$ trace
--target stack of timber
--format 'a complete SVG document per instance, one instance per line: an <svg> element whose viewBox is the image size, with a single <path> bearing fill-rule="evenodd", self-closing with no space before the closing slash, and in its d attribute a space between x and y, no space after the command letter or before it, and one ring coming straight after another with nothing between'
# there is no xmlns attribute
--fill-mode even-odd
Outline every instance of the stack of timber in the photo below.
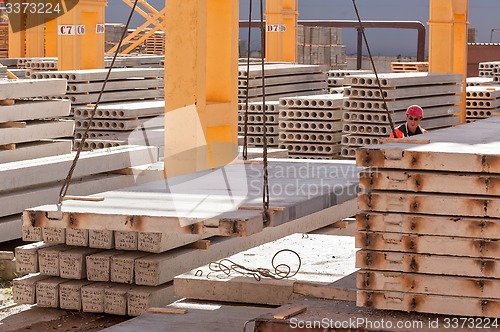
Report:
<svg viewBox="0 0 500 332"><path fill-rule="evenodd" d="M53 120L70 114L70 101L60 99L46 100L40 98L46 96L64 96L66 89L66 80L62 79L24 80L14 80L2 79L0 83L0 164L9 162L70 153L71 149L71 142L64 142L57 139L72 135L74 130L74 122L65 120Z"/></svg>
<svg viewBox="0 0 500 332"><path fill-rule="evenodd" d="M298 25L298 42L297 46L298 54L298 63L318 65L326 65L331 69L342 69L346 68L347 64L345 49L345 45L342 44L342 30L338 28L330 27L306 26Z"/></svg>
<svg viewBox="0 0 500 332"><path fill-rule="evenodd" d="M162 31L155 31L154 33L145 40L145 53L148 54L164 55L165 53L165 33Z"/></svg>
<svg viewBox="0 0 500 332"><path fill-rule="evenodd" d="M68 141L62 141L63 147L67 149L67 154L45 157L41 157L46 151L52 149L50 144L39 144L33 149L27 153L26 160L6 163L0 163L0 242L21 238L21 231L20 214L24 209L57 201L60 190L75 157L75 153L70 153L70 146ZM103 191L116 189L143 181L143 177L109 173L129 168L152 163L158 161L158 149L145 147L134 146L132 147L120 147L81 153L77 167L74 171L72 181L68 191L68 195L88 195Z"/></svg>
<svg viewBox="0 0 500 332"><path fill-rule="evenodd" d="M8 58L9 34L8 32L9 30L8 25L0 25L0 58Z"/></svg>
<svg viewBox="0 0 500 332"><path fill-rule="evenodd" d="M475 86L466 88L466 116L467 122L472 122L481 119L487 118L500 111L500 86L490 85L492 86Z"/></svg>
<svg viewBox="0 0 500 332"><path fill-rule="evenodd" d="M238 135L243 136L245 135L245 117L247 117L247 143L248 147L263 147L264 143L263 135L264 129L263 121L264 117L264 111L265 109L267 147L274 148L278 147L278 109L279 101L271 101L266 103L263 108L262 102L256 102L248 103L248 112L246 112L247 107L245 103L238 103Z"/></svg>
<svg viewBox="0 0 500 332"><path fill-rule="evenodd" d="M357 154L357 164L369 168L361 173L360 184L365 190L359 194L358 203L361 211L357 218L356 246L362 249L357 252L356 265L360 268L357 279L357 305L381 309L411 311L463 316L500 317L500 277L497 267L500 261L499 240L500 210L499 187L495 185L500 177L499 132L500 118L493 117L452 128L448 128L414 137L428 140L428 144L405 143L406 138L398 142L360 148Z"/></svg>
<svg viewBox="0 0 500 332"><path fill-rule="evenodd" d="M479 76L482 77L491 77L495 76L495 72L494 69L496 68L500 68L500 61L494 61L490 62L480 62L479 65Z"/></svg>
<svg viewBox="0 0 500 332"><path fill-rule="evenodd" d="M100 105L106 105L106 103L127 102L135 101L136 102L142 101L146 102L163 99L164 95L163 88L163 80L164 70L160 68L118 68L112 70L104 91L100 100ZM76 109L84 107L90 104L91 109L98 98L108 72L108 69L91 69L86 70L43 72L33 72L31 76L38 79L49 77L55 77L64 78L68 80L67 92L64 98L70 99L72 106L72 120ZM96 120L91 126L92 130L97 129L105 130L109 129L120 130L131 130L140 126L144 122L137 118L127 120L117 119L111 117L110 121L100 121ZM89 121L83 121L76 119L76 132L83 132L87 127Z"/></svg>
<svg viewBox="0 0 500 332"><path fill-rule="evenodd" d="M261 64L250 63L249 70L247 72L247 65L240 62L238 76L238 102L242 103L246 102L247 97L249 102L261 101L265 90L265 101L276 101L283 97L320 94L326 93L327 88L327 67L315 65L305 65L289 63L277 63L265 64L263 74Z"/></svg>
<svg viewBox="0 0 500 332"><path fill-rule="evenodd" d="M392 62L391 65L391 72L395 73L400 72L428 72L429 67L429 63L427 62Z"/></svg>
<svg viewBox="0 0 500 332"><path fill-rule="evenodd" d="M14 282L14 296L16 300L48 306L134 316L142 314L151 306L161 306L173 301L172 281L175 276L246 249L298 232L307 232L326 226L353 214L356 210L357 180L360 169L351 162L324 162L306 163L289 160L280 162L271 160L269 166L269 180L273 185L269 222L264 223L261 205L263 164L259 163L235 163L216 170L209 170L175 178L171 184L163 180L123 189L97 194L105 200L95 201L65 201L60 207L49 205L24 211L23 228L24 240L39 241L30 247L17 248L19 268L34 274ZM63 289L69 285L73 291L70 295ZM62 299L71 300L71 304L63 305ZM69 282L69 278L81 280Z"/></svg>
<svg viewBox="0 0 500 332"><path fill-rule="evenodd" d="M389 118L383 98L384 96L393 123L397 126L406 121L405 112L408 106L415 104L423 107L425 116L421 124L423 128L430 130L459 124L460 120L456 115L459 111L459 107L454 105L460 102L460 93L463 88L459 84L462 76L450 74L418 73L387 73L389 74L378 74L382 89L380 92L375 75L348 76L350 87L345 89L344 94L348 99L344 101L344 136L342 140L342 157L349 158L354 158L356 149L361 146L378 143L380 138L387 138L390 134Z"/></svg>
<svg viewBox="0 0 500 332"><path fill-rule="evenodd" d="M279 147L288 150L289 158L302 159L333 159L339 156L341 147L342 132L343 124L342 118L343 114L342 107L344 100L343 95L337 94L328 94L324 95L320 95L284 98L280 99L279 118Z"/></svg>
<svg viewBox="0 0 500 332"><path fill-rule="evenodd" d="M161 156L163 155L164 137L164 115L165 102L162 100L155 100L151 101L137 101L118 103L110 103L100 104L95 111L94 119L90 123L90 130L82 148L84 150L90 150L115 146L130 145L156 146L161 147ZM94 111L94 106L74 106L74 114L76 125L80 130L75 131L75 149L80 147L85 129L89 124L90 118Z"/></svg>

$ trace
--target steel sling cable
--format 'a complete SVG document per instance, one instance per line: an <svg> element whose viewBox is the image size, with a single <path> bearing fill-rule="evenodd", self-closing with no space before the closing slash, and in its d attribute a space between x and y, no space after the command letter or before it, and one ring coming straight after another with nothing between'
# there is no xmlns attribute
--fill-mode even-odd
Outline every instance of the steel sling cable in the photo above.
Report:
<svg viewBox="0 0 500 332"><path fill-rule="evenodd" d="M266 31L264 23L264 15L263 0L260 0L260 15L261 37L261 60L262 82L262 90L263 132L263 206L264 210L263 215L264 219L264 223L268 223L270 221L269 204L270 206L269 187L268 164L267 147L267 121L266 117L265 78L265 68L264 64L265 52L265 33Z"/></svg>
<svg viewBox="0 0 500 332"><path fill-rule="evenodd" d="M138 2L138 0L135 0L121 37L105 79L92 112L91 116L88 121L88 124L82 138L80 145L77 150L75 157L67 175L63 184L60 191L59 196L58 205L61 204L69 188L70 183L75 169L88 134L92 122L95 116L97 108L98 107L104 91L112 70L119 51L128 29L132 17Z"/></svg>
<svg viewBox="0 0 500 332"><path fill-rule="evenodd" d="M253 10L252 6L253 0L249 0L249 16L248 20L249 24L248 31L247 54L247 62L246 69L247 67L246 88L246 93L244 117L244 132L243 155L243 160L248 160L248 118L249 96L248 94L249 90L249 85L250 77L249 79L250 63L250 58L251 36L251 30L252 10Z"/></svg>
<svg viewBox="0 0 500 332"><path fill-rule="evenodd" d="M373 59L371 52L365 33L362 23L355 0L352 0L353 4L360 26L360 27L362 34L367 50L370 60L376 79L378 86L384 105L388 118L390 126L392 132L394 137L397 138L397 134L396 134L394 125L386 99L384 94L382 88L378 75Z"/></svg>

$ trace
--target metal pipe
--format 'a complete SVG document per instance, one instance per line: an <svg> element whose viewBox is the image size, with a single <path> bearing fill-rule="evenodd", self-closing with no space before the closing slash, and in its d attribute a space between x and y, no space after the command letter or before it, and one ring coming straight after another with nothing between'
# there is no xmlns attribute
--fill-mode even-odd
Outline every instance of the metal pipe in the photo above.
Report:
<svg viewBox="0 0 500 332"><path fill-rule="evenodd" d="M362 67L362 61L363 37L363 29L361 28L357 28L357 70L360 70Z"/></svg>
<svg viewBox="0 0 500 332"><path fill-rule="evenodd" d="M417 30L417 61L421 62L425 61L425 53L426 31L425 25L418 21L363 21L363 28L384 28L407 29ZM360 29L359 22L354 20L298 20L298 25L311 26L346 28L353 28ZM260 21L240 21L239 25L241 29L247 27L260 28ZM358 62L361 56L358 52ZM359 32L358 37L359 39Z"/></svg>

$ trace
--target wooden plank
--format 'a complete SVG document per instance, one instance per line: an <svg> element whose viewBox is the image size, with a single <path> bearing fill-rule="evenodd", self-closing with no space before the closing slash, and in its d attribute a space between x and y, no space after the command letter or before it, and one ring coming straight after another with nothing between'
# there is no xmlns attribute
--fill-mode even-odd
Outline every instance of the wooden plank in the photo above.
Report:
<svg viewBox="0 0 500 332"><path fill-rule="evenodd" d="M447 315L456 315L464 317L499 317L500 313L500 300L453 296L446 296L396 292L380 292L359 290L357 297L357 305L386 310L398 310L410 312L420 312L433 313Z"/></svg>
<svg viewBox="0 0 500 332"><path fill-rule="evenodd" d="M415 193L399 192L394 192L363 192L359 194L358 203L361 210L371 211L386 212L418 213L429 214L455 216L488 217L500 217L500 201L491 196L461 196L450 194L435 194L431 195Z"/></svg>
<svg viewBox="0 0 500 332"><path fill-rule="evenodd" d="M293 307L281 312L277 313L273 315L273 318L283 320L293 317L306 311L308 309L305 307Z"/></svg>
<svg viewBox="0 0 500 332"><path fill-rule="evenodd" d="M360 173L360 186L366 190L391 190L421 192L436 193L446 193L476 195L492 195L496 196L500 195L500 175L488 174L453 173L434 171L424 171L388 170L369 169Z"/></svg>
<svg viewBox="0 0 500 332"><path fill-rule="evenodd" d="M500 160L498 144L500 137L498 130L500 118L496 117L486 119L467 124L462 126L443 129L431 132L425 135L425 139L430 140L431 144L419 145L389 143L378 146L370 146L357 149L357 161L358 165L371 167L416 170L435 170L461 172L496 173L500 173Z"/></svg>
<svg viewBox="0 0 500 332"><path fill-rule="evenodd" d="M383 251L379 251L359 250L356 254L356 267L363 269L392 271L422 273L444 275L477 277L500 278L500 266L497 259L477 258L437 255L406 253Z"/></svg>
<svg viewBox="0 0 500 332"><path fill-rule="evenodd" d="M500 224L497 219L487 218L459 217L412 214L390 213L363 212L356 215L356 228L360 231L385 232L392 233L417 234L454 237L455 236L469 238L500 239Z"/></svg>
<svg viewBox="0 0 500 332"><path fill-rule="evenodd" d="M497 250L498 246L498 240L493 240L482 238L467 238L421 235L417 235L390 233L358 232L356 235L356 247L365 249L376 250L404 252L423 253L431 254L483 258L500 258L500 251Z"/></svg>
<svg viewBox="0 0 500 332"><path fill-rule="evenodd" d="M361 270L357 271L357 289L362 290L368 290L390 292L417 293L424 294L454 296L479 298L490 299L500 299L500 279L449 276L429 275L425 274Z"/></svg>
<svg viewBox="0 0 500 332"><path fill-rule="evenodd" d="M0 129L7 128L26 128L26 122L16 122L11 121L7 122L1 122L0 125Z"/></svg>

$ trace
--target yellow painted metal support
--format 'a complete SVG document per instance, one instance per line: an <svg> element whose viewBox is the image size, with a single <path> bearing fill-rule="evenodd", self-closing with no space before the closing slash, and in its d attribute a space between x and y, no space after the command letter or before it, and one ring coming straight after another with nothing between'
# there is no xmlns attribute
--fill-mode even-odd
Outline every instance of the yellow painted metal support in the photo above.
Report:
<svg viewBox="0 0 500 332"><path fill-rule="evenodd" d="M266 38L265 53L266 61L271 62L297 62L297 31L298 9L298 0L268 0L266 3Z"/></svg>
<svg viewBox="0 0 500 332"><path fill-rule="evenodd" d="M165 103L165 176L170 177L226 165L237 157L238 148L237 135L237 104L238 40L238 0L166 0L166 8Z"/></svg>
<svg viewBox="0 0 500 332"><path fill-rule="evenodd" d="M97 26L105 24L104 9L107 3L107 0L80 0L74 8L57 18L57 42L58 70L66 70L89 69L104 68L104 43L105 39L104 30L99 30ZM66 5L71 2L76 2L76 0L66 0Z"/></svg>
<svg viewBox="0 0 500 332"><path fill-rule="evenodd" d="M30 28L26 30L26 57L45 57L45 42L44 37L45 31L44 20L41 15L32 14L28 14L26 18L27 24Z"/></svg>
<svg viewBox="0 0 500 332"><path fill-rule="evenodd" d="M26 33L24 20L27 18L23 15L22 19L16 20L9 19L9 41L8 54L9 58L21 58L26 57Z"/></svg>
<svg viewBox="0 0 500 332"><path fill-rule="evenodd" d="M462 123L466 123L466 95L467 51L468 9L468 0L430 0L429 41L429 72L463 74L463 86L460 117Z"/></svg>

